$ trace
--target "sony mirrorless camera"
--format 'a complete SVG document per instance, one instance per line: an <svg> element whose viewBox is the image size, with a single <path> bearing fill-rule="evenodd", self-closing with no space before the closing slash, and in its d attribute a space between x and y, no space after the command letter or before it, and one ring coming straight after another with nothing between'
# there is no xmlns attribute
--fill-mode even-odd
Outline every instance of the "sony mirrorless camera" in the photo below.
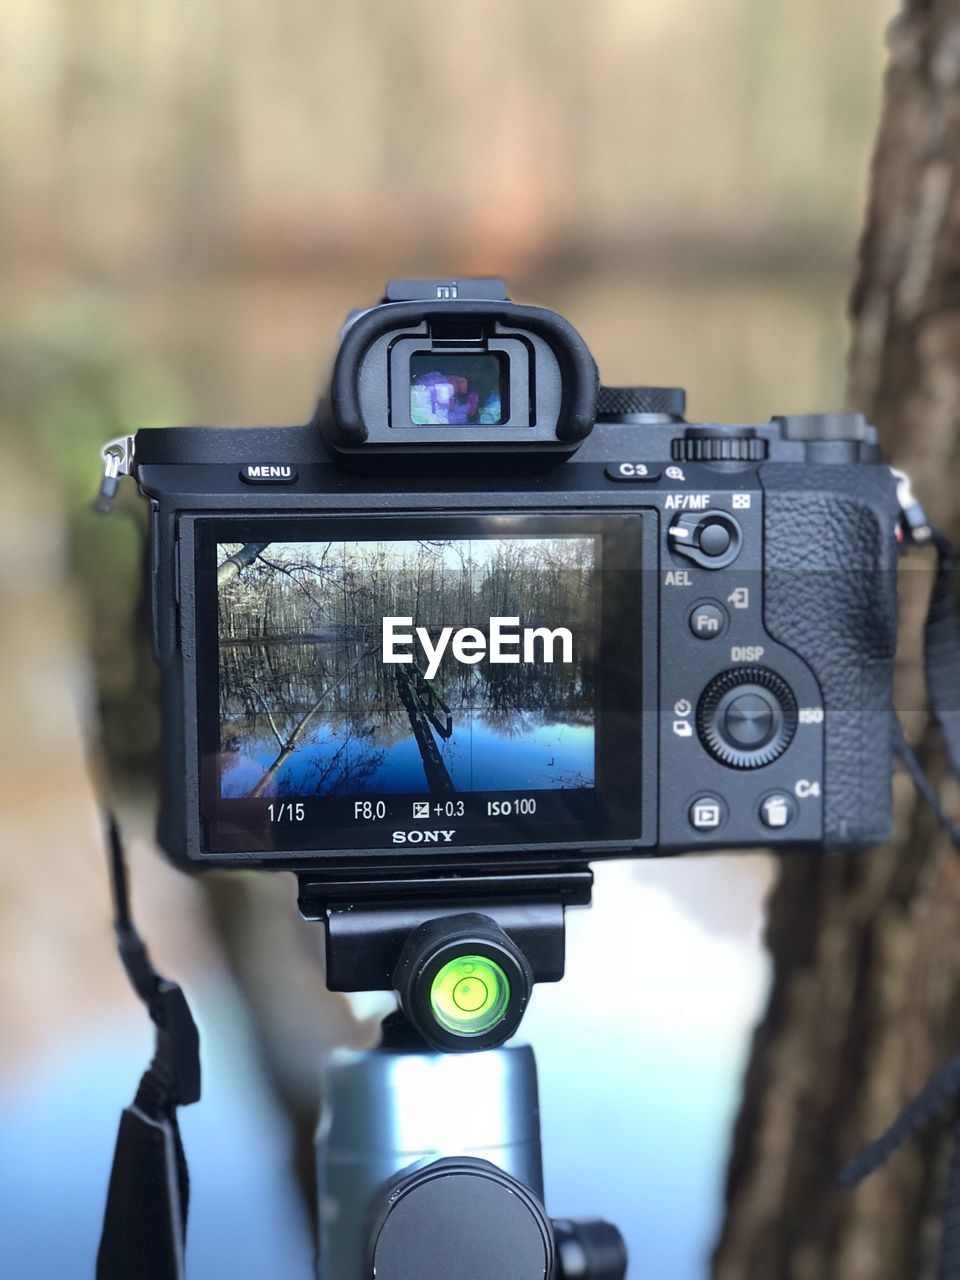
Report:
<svg viewBox="0 0 960 1280"><path fill-rule="evenodd" d="M285 868L329 876L487 875L572 867L597 858L756 846L848 849L883 842L890 832L896 594L901 514L895 474L882 462L874 428L854 414L781 415L755 426L686 422L681 389L602 387L585 341L559 314L511 302L499 280L393 281L381 303L348 317L326 395L308 426L144 429L107 447L107 492L129 471L149 500L153 626L163 680L164 780L160 835L167 854L184 866Z"/></svg>

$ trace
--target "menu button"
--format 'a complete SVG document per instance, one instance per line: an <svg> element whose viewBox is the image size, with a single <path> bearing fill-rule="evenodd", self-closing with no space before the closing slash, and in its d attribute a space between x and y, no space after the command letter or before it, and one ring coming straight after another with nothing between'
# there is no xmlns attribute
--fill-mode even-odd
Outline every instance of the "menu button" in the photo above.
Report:
<svg viewBox="0 0 960 1280"><path fill-rule="evenodd" d="M257 463L244 465L241 469L239 478L246 483L256 485L281 485L294 483L298 478L298 473L296 468L288 464L272 464Z"/></svg>

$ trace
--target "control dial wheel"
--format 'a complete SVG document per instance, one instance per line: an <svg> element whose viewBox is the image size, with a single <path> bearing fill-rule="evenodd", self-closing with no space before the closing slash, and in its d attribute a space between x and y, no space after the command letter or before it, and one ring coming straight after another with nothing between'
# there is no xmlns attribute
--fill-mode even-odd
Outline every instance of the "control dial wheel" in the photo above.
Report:
<svg viewBox="0 0 960 1280"><path fill-rule="evenodd" d="M767 440L757 437L755 429L720 424L716 425L689 427L681 438L675 438L671 443L671 454L674 461L701 462L753 462L766 460L768 453Z"/></svg>
<svg viewBox="0 0 960 1280"><path fill-rule="evenodd" d="M748 666L723 672L708 685L700 699L697 710L697 727L702 744L712 756L726 766L739 769L754 769L769 764L784 752L793 738L798 722L797 704L791 689L781 677L767 668Z"/></svg>
<svg viewBox="0 0 960 1280"><path fill-rule="evenodd" d="M685 391L680 388L658 387L615 387L601 386L598 393L597 416L599 421L616 421L636 415L652 415L677 419L682 419L685 411Z"/></svg>

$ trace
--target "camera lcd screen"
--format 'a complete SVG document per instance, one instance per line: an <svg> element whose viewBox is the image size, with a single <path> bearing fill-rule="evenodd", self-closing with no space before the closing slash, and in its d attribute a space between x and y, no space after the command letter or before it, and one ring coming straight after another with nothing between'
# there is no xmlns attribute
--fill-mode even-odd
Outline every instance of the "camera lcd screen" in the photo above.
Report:
<svg viewBox="0 0 960 1280"><path fill-rule="evenodd" d="M410 355L410 422L416 426L437 425L501 425L505 420L504 405L508 404L504 354L487 352L482 354L425 352Z"/></svg>
<svg viewBox="0 0 960 1280"><path fill-rule="evenodd" d="M579 518L504 517L411 521L402 519L270 521L270 527L208 521L198 546L198 614L202 810L210 851L269 848L446 850L522 838L525 843L635 835L639 832L639 517Z"/></svg>

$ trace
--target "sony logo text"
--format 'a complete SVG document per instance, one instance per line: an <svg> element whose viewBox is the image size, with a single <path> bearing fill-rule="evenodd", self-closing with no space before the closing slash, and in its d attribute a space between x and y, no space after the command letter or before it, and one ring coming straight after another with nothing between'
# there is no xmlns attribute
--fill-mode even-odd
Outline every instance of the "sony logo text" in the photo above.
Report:
<svg viewBox="0 0 960 1280"><path fill-rule="evenodd" d="M451 830L431 830L415 829L410 831L396 830L392 833L393 844L436 844L440 843L449 844L456 833L455 829Z"/></svg>
<svg viewBox="0 0 960 1280"><path fill-rule="evenodd" d="M486 657L491 663L502 664L532 663L537 661L569 663L573 661L573 638L568 628L527 627L521 631L519 617L490 617L489 635L474 627L442 627L435 642L426 628L418 627L411 633L412 617L383 617L383 659L385 663L413 663L414 634L428 660L424 676L430 680L437 674L442 658L448 647L456 660L466 664L476 664Z"/></svg>

